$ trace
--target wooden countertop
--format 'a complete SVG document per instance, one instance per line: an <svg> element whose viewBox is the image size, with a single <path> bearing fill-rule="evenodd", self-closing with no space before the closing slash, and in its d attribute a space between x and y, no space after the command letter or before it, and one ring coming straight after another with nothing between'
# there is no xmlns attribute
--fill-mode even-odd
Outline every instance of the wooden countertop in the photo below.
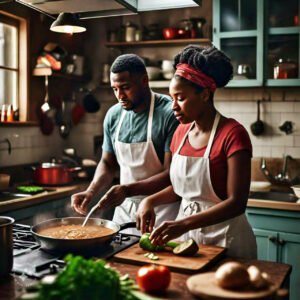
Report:
<svg viewBox="0 0 300 300"><path fill-rule="evenodd" d="M291 266L284 264L272 262L253 260L240 260L247 265L256 265L260 270L268 273L272 282L278 287L287 287L289 277L291 270ZM15 300L24 292L24 288L29 284L33 282L33 280L15 275L11 275L4 281L0 281L0 300ZM188 290L186 286L186 281L190 275L172 272L171 279L171 283L165 295L160 298L165 299L182 299L180 300L196 299ZM129 274L132 279L136 279L136 273L139 267L140 266L114 262L112 259L110 262L111 266L119 270L121 274ZM216 265L207 271L214 271L221 264L231 259L226 258L222 260Z"/></svg>
<svg viewBox="0 0 300 300"><path fill-rule="evenodd" d="M22 208L38 204L42 202L50 201L54 199L62 198L73 194L74 193L85 189L88 183L84 182L80 183L77 183L72 185L56 187L51 187L51 189L56 189L53 191L47 191L30 196L27 197L14 199L6 201L0 202L0 213L13 210L15 209Z"/></svg>
<svg viewBox="0 0 300 300"><path fill-rule="evenodd" d="M0 202L0 213L20 208L31 206L42 202L49 201L71 195L76 192L84 190L87 186L89 182L82 182L78 183L74 183L73 185L57 187L54 187L55 191L45 192L37 194L33 196L5 201L6 202ZM253 199L249 198L248 200L247 207L251 207L266 208L282 210L295 211L300 211L300 203L288 202L275 201L259 199Z"/></svg>
<svg viewBox="0 0 300 300"><path fill-rule="evenodd" d="M253 199L249 198L248 200L247 207L267 208L272 209L282 210L295 211L300 211L300 203L289 202L275 201L259 199Z"/></svg>

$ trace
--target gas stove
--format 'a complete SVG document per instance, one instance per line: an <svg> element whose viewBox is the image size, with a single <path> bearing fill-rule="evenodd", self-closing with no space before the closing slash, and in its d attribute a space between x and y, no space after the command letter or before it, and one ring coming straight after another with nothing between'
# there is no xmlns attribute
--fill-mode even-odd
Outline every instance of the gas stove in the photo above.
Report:
<svg viewBox="0 0 300 300"><path fill-rule="evenodd" d="M13 231L13 249L14 263L12 272L19 275L24 275L33 278L39 279L48 274L55 274L62 270L65 265L63 259L64 255L59 253L49 252L49 250L43 249L39 243L35 239L30 230L30 225L14 224ZM117 253L125 249L139 241L139 237L123 233L118 233L110 244L90 252L84 253L84 257L93 257L97 258L108 259Z"/></svg>

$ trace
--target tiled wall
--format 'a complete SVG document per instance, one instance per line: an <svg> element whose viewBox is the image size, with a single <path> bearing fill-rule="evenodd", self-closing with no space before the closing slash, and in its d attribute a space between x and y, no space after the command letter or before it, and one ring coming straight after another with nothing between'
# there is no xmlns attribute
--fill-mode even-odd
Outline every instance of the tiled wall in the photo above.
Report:
<svg viewBox="0 0 300 300"><path fill-rule="evenodd" d="M10 140L12 149L11 154L8 153L8 147L7 143L0 143L0 167L11 166L22 164L32 163L37 162L48 161L51 156L56 156L60 152L61 146L61 139L56 129L50 136L43 136L39 128L40 127L16 127L0 127L0 141L6 138Z"/></svg>
<svg viewBox="0 0 300 300"><path fill-rule="evenodd" d="M6 144L0 144L0 167L44 161L48 161L50 157L55 156L60 157L64 148L69 147L75 147L79 155L83 157L99 160L99 155L94 155L94 137L103 133L103 122L105 114L108 108L116 102L110 89L99 92L98 97L101 103L101 109L96 113L90 114L86 114L81 122L71 130L69 137L65 140L59 136L57 128L51 136L46 136L42 135L38 127L4 127L0 128L0 139L7 138L11 141L12 147L12 152L9 156ZM282 158L282 156L288 154L295 158L300 158L300 102L291 101L279 102L263 102L261 106L261 119L266 125L266 130L263 135L257 137L251 134L250 126L256 119L256 111L257 107L255 101L223 101L217 98L216 105L217 109L225 116L234 118L243 124L248 131L250 135L253 146L253 153L254 157L275 157ZM288 136L277 128L285 121L292 121L296 130Z"/></svg>
<svg viewBox="0 0 300 300"><path fill-rule="evenodd" d="M265 124L266 132L260 136L254 136L251 132L250 127L251 123L255 122L257 115L256 111L257 107L255 102L241 101L218 101L216 104L217 109L225 116L234 118L244 125L250 135L253 146L253 157L281 157L288 154L295 158L300 158L300 102L289 101L283 102L263 102L261 106L261 119ZM293 123L295 130L292 134L287 135L277 128L286 121L290 121Z"/></svg>

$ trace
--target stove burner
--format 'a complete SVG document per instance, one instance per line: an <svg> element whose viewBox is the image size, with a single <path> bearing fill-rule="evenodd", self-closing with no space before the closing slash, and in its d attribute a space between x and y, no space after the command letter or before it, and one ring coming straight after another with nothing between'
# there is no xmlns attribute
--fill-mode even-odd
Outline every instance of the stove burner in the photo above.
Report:
<svg viewBox="0 0 300 300"><path fill-rule="evenodd" d="M40 245L34 238L31 232L30 231L30 225L14 224L13 229L13 255L16 256L29 252L40 247Z"/></svg>
<svg viewBox="0 0 300 300"><path fill-rule="evenodd" d="M60 253L41 248L40 244L35 239L30 230L30 225L14 224L13 229L13 251L14 259L13 272L17 274L24 274L27 276L39 279L48 274L55 274L62 270L66 263L62 260L65 255ZM115 254L138 242L140 237L123 233L118 233L113 239L111 243L100 248L95 249L91 252L86 252L80 255L87 257L93 257L107 259L111 257Z"/></svg>

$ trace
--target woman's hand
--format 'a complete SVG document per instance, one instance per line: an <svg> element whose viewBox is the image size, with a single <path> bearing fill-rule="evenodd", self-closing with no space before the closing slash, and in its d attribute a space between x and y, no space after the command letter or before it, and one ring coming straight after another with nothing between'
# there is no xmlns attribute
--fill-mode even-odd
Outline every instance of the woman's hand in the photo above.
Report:
<svg viewBox="0 0 300 300"><path fill-rule="evenodd" d="M183 218L182 220L170 221L165 221L151 233L150 238L151 242L155 245L163 245L167 243L169 241L175 239L188 231L188 227L186 225L184 221L185 221Z"/></svg>
<svg viewBox="0 0 300 300"><path fill-rule="evenodd" d="M124 201L127 196L127 190L126 186L122 185L113 185L100 200L98 203L98 208L101 209L105 209L118 206L119 205Z"/></svg>
<svg viewBox="0 0 300 300"><path fill-rule="evenodd" d="M136 216L137 229L141 231L143 233L148 232L152 232L155 222L155 217L156 219L154 208L149 199L150 198L146 198L141 201L141 202L137 211Z"/></svg>
<svg viewBox="0 0 300 300"><path fill-rule="evenodd" d="M75 194L71 196L71 207L78 213L82 215L86 215L87 213L87 207L90 202L91 201L94 194L93 191L89 190L85 190L87 191L80 192Z"/></svg>

